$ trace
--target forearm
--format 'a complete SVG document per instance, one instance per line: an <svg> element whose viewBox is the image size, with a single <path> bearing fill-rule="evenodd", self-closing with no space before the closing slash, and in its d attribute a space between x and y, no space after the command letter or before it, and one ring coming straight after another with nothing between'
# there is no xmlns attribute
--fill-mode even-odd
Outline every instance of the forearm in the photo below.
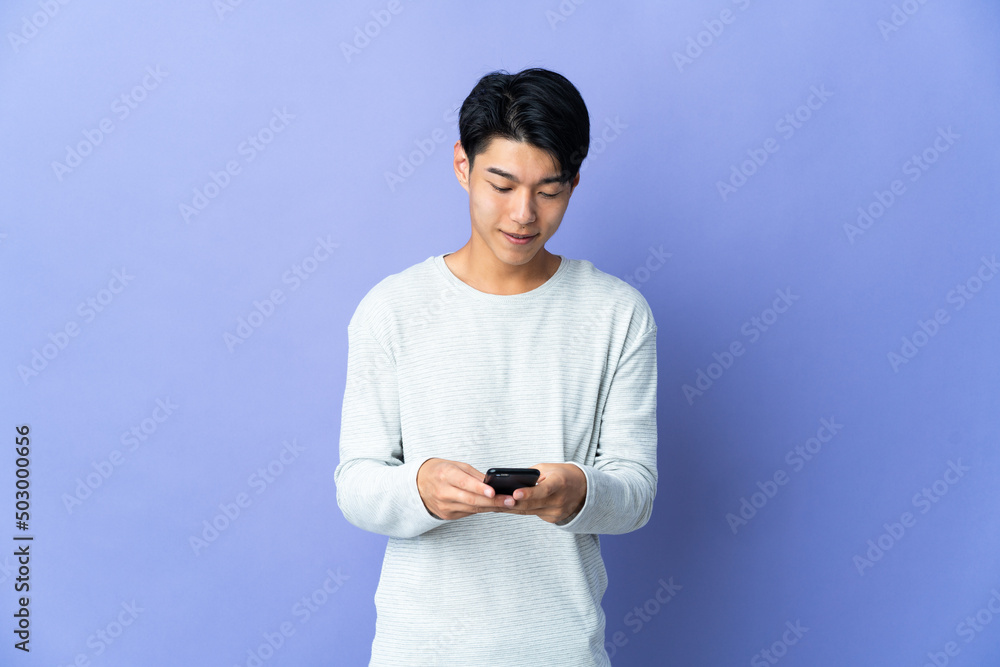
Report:
<svg viewBox="0 0 1000 667"><path fill-rule="evenodd" d="M556 525L569 532L599 534L622 534L636 530L647 523L651 515L656 488L656 471L638 463L619 461L599 467L575 463L584 473L587 479L587 493L582 509L566 523Z"/></svg>
<svg viewBox="0 0 1000 667"><path fill-rule="evenodd" d="M348 327L349 339L348 367L341 421L340 448L340 462L334 473L338 505L347 520L354 525L368 531L392 537L406 538L418 535L439 525L442 521L431 516L421 501L416 484L416 472L426 459L405 459L400 424L398 391L394 363L366 326L360 313L355 313L359 321Z"/></svg>
<svg viewBox="0 0 1000 667"><path fill-rule="evenodd" d="M416 473L425 459L420 459L392 466L383 460L356 458L341 462L334 473L338 505L348 521L359 528L391 537L408 538L419 535L444 523L429 513L420 498L416 484Z"/></svg>
<svg viewBox="0 0 1000 667"><path fill-rule="evenodd" d="M636 335L621 354L602 414L597 451L592 465L573 462L585 472L587 480L587 494L584 505L578 514L561 527L570 532L605 534L623 534L637 529L646 524L651 516L657 481L657 455L658 439L656 419L656 327Z"/></svg>

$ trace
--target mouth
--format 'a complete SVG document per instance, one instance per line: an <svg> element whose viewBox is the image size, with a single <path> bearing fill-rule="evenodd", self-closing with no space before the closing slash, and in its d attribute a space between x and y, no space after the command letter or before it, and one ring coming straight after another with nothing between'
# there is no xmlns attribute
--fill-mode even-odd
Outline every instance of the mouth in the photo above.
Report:
<svg viewBox="0 0 1000 667"><path fill-rule="evenodd" d="M537 233L533 235L521 235L511 234L506 232L502 232L508 240L515 244L522 245L528 243L538 235Z"/></svg>

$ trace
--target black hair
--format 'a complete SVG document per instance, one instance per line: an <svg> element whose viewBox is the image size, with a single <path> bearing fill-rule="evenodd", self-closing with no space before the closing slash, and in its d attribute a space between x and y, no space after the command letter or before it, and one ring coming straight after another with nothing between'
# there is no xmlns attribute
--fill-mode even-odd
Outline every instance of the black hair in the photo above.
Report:
<svg viewBox="0 0 1000 667"><path fill-rule="evenodd" d="M576 175L589 150L590 132L589 114L581 95L569 80L560 74L543 68L530 68L514 74L499 69L482 77L464 101L459 112L459 128L461 144L469 159L470 169L476 155L485 151L493 138L500 137L527 143L547 152L557 161L562 183L571 182Z"/></svg>

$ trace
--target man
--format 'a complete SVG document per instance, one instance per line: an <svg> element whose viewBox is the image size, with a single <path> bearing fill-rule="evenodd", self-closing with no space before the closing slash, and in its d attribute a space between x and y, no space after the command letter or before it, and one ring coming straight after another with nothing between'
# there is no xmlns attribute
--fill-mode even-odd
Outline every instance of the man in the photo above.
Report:
<svg viewBox="0 0 1000 667"><path fill-rule="evenodd" d="M460 250L430 258L382 280L362 299L348 326L349 350L340 439L341 460L335 472L338 503L348 521L389 538L375 601L378 615L370 665L563 665L579 667L611 664L604 647L605 618L600 605L607 583L598 536L637 530L649 520L656 486L656 323L639 290L587 262L552 254L543 247L561 224L589 145L589 114L577 89L560 74L536 67L513 75L497 71L482 78L461 106L453 163L457 178L470 195L471 238ZM483 480L489 467L535 467L541 472L537 485L498 496ZM618 232L610 220L593 240L607 244Z"/></svg>

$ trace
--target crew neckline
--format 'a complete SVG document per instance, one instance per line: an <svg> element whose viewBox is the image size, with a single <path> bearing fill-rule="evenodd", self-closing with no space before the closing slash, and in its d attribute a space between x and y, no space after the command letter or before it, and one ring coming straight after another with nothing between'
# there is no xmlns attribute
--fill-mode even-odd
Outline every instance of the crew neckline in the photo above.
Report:
<svg viewBox="0 0 1000 667"><path fill-rule="evenodd" d="M481 291L464 282L453 273L443 257L454 253L443 253L433 258L435 264L449 283L462 292L483 300L499 303L515 303L532 299L547 291L567 273L569 265L569 259L561 255L556 254L560 259L560 263L555 273L543 283L534 289L518 294L503 295L499 294L492 294Z"/></svg>

